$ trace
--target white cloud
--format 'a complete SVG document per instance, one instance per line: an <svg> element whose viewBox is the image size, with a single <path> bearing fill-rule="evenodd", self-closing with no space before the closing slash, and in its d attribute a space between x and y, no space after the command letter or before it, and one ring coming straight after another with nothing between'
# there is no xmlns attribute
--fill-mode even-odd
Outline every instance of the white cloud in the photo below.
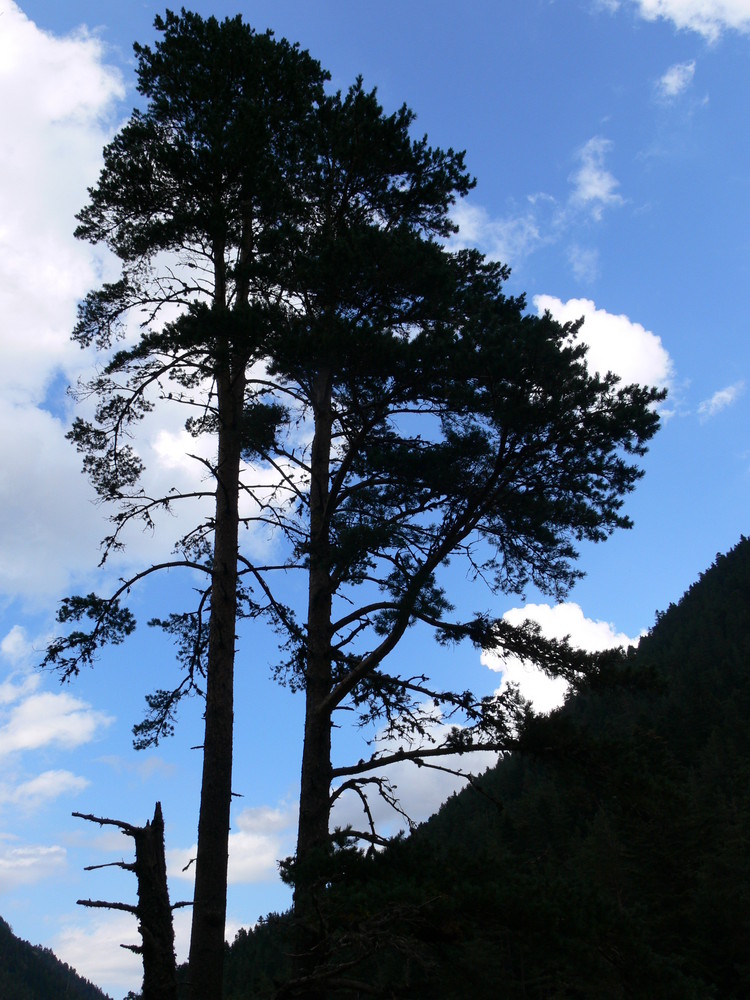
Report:
<svg viewBox="0 0 750 1000"><path fill-rule="evenodd" d="M719 412L733 404L737 400L744 390L745 381L740 381L716 392L708 399L700 403L698 409L698 413L702 422L714 416Z"/></svg>
<svg viewBox="0 0 750 1000"><path fill-rule="evenodd" d="M96 281L101 259L72 236L75 214L86 201L86 187L95 180L115 103L125 94L118 72L104 65L102 42L82 30L60 39L39 30L11 0L0 0L0 131L4 137L0 149L0 334L3 344L3 364L0 370L0 500L4 515L0 527L0 593L40 600L63 587L73 572L92 561L89 546L100 533L85 501L91 496L79 471L80 463L64 436L63 424L40 408L54 379L73 380L86 358L68 337L75 321L76 303Z"/></svg>
<svg viewBox="0 0 750 1000"><path fill-rule="evenodd" d="M135 916L126 913L101 910L81 910L74 915L69 916L61 929L48 944L59 958L76 969L78 973L96 984L110 995L119 997L130 991L139 992L142 984L142 965L139 957L120 945L125 944L141 944ZM187 960L192 916L190 907L174 910L175 952L179 964ZM239 922L227 919L225 940L231 942L240 926Z"/></svg>
<svg viewBox="0 0 750 1000"><path fill-rule="evenodd" d="M536 712L547 713L563 704L568 688L568 683L560 677L549 677L533 665L516 658L510 658L501 666L494 666L485 659L483 654L483 662L492 669L501 671L503 676L498 693L502 692L511 682L517 684L521 693L532 705Z"/></svg>
<svg viewBox="0 0 750 1000"><path fill-rule="evenodd" d="M295 820L295 813L285 808L274 808L267 806L245 808L234 820L235 828L239 829L246 833L261 834L277 833L287 829Z"/></svg>
<svg viewBox="0 0 750 1000"><path fill-rule="evenodd" d="M233 819L229 842L229 861L228 882L232 885L264 882L274 880L278 875L277 861L293 852L296 820L296 811L283 806L278 808L264 807L246 808ZM194 863L191 863L196 856L198 846L194 845L189 848L167 851L167 858L169 878L193 882L194 877Z"/></svg>
<svg viewBox="0 0 750 1000"><path fill-rule="evenodd" d="M452 209L451 216L460 230L450 241L450 249L477 247L490 258L511 264L543 247L557 242L573 227L589 216L599 222L605 208L623 204L625 199L618 193L619 182L605 166L605 160L612 147L612 141L600 137L593 137L574 153L577 166L569 178L574 187L564 203L560 203L552 196L541 192L528 196L528 209L502 218L494 218L482 207L467 201L461 201ZM568 252L570 264L579 280L592 280L598 274L598 252L573 245Z"/></svg>
<svg viewBox="0 0 750 1000"><path fill-rule="evenodd" d="M32 884L59 875L66 864L66 850L60 846L27 845L22 847L0 848L0 894L24 885Z"/></svg>
<svg viewBox="0 0 750 1000"><path fill-rule="evenodd" d="M614 315L596 307L593 301L586 299L572 299L564 302L550 295L538 295L532 300L540 315L547 310L561 323L575 320L583 316L584 320L579 336L588 347L587 362L591 370L603 373L611 371L618 375L626 384L637 383L646 385L667 386L673 375L673 364L659 337L624 315Z"/></svg>
<svg viewBox="0 0 750 1000"><path fill-rule="evenodd" d="M711 42L716 41L724 30L734 30L744 33L750 33L750 0L634 0L641 16L645 19L651 21L662 19L671 21L677 28L695 31Z"/></svg>
<svg viewBox="0 0 750 1000"><path fill-rule="evenodd" d="M75 213L86 200L86 188L96 175L114 101L124 96L123 84L116 72L102 64L102 44L82 30L66 38L55 38L39 30L11 0L0 0L2 27L0 34L0 124L4 138L0 154L0 312L3 319L4 362L0 380L6 398L41 401L46 384L57 368L75 368L80 350L69 341L77 301L95 281L94 261L88 248L72 239Z"/></svg>
<svg viewBox="0 0 750 1000"><path fill-rule="evenodd" d="M97 564L99 539L105 534L105 525L93 502L93 492L80 470L80 458L64 437L65 429L60 421L47 412L29 405L16 405L0 399L0 504L4 515L0 523L0 551L4 552L0 566L0 592L33 603L47 603L61 593L73 577Z"/></svg>
<svg viewBox="0 0 750 1000"><path fill-rule="evenodd" d="M28 663L30 658L33 654L33 646L28 640L25 629L19 625L14 625L0 643L0 655L14 666Z"/></svg>
<svg viewBox="0 0 750 1000"><path fill-rule="evenodd" d="M597 221L601 219L605 207L623 204L623 197L616 191L620 184L604 165L605 158L612 148L612 141L599 137L593 137L578 152L576 157L580 165L570 178L574 185L571 201L572 205L586 208Z"/></svg>
<svg viewBox="0 0 750 1000"><path fill-rule="evenodd" d="M272 880L278 877L277 861L293 851L293 837L296 814L291 810L283 810L260 807L247 809L240 813L234 821L229 846L229 884L252 883Z"/></svg>
<svg viewBox="0 0 750 1000"><path fill-rule="evenodd" d="M69 340L79 299L103 280L114 276L112 262L99 251L73 239L76 212L87 202L86 188L95 182L101 163L101 150L111 136L118 101L125 93L119 74L106 65L102 42L82 29L62 39L39 30L11 0L0 0L0 129L5 140L0 148L0 334L3 344L3 364L0 370L0 529L0 593L29 605L47 605L72 588L92 586L87 579L99 562L99 541L110 530L105 518L112 510L95 505L95 493L81 470L81 458L65 437L72 407L62 396L62 387L91 371L94 351L83 352ZM189 451L210 458L215 445L209 440L195 441L184 432L185 409L161 406L142 426L136 442L148 466L143 488L159 497L173 487L200 491L205 485L206 468L185 454ZM154 536L135 525L126 535L127 550L111 563L124 576L132 566L168 555L186 527L210 513L211 497L175 503L171 514L160 514ZM93 406L91 399L79 405L78 412L88 416Z"/></svg>
<svg viewBox="0 0 750 1000"><path fill-rule="evenodd" d="M11 671L0 684L0 708L27 697L39 688L42 679L39 674L31 671L37 653L33 644L28 638L26 631L21 625L14 625L0 642L0 657L11 665Z"/></svg>
<svg viewBox="0 0 750 1000"><path fill-rule="evenodd" d="M460 201L452 210L451 217L459 227L459 232L451 241L451 249L479 246L489 258L506 262L511 262L531 253L549 240L542 235L536 215L533 211L519 215L498 219L493 219L484 208L465 201Z"/></svg>
<svg viewBox="0 0 750 1000"><path fill-rule="evenodd" d="M689 62L679 63L672 66L663 74L657 84L657 92L662 99L669 101L675 99L690 86L695 74L696 62L693 60Z"/></svg>
<svg viewBox="0 0 750 1000"><path fill-rule="evenodd" d="M41 682L41 677L37 674L25 674L17 675L11 674L10 677L0 684L0 706L7 705L26 697L38 689ZM19 676L20 682L16 683L14 677Z"/></svg>
<svg viewBox="0 0 750 1000"><path fill-rule="evenodd" d="M615 630L611 623L586 618L580 606L572 602L552 606L545 604L531 604L521 608L513 608L502 617L512 625L520 625L525 619L538 623L547 638L560 640L568 637L573 647L592 652L602 651L612 647L634 645L639 641ZM522 695L532 702L536 712L548 712L563 703L567 689L567 683L559 678L551 678L535 666L515 656L502 658L496 653L484 652L481 657L482 664L503 674L500 692L511 682L518 684Z"/></svg>
<svg viewBox="0 0 750 1000"><path fill-rule="evenodd" d="M190 481L195 479L196 467L200 468L200 474L205 476L206 468L190 455L196 453L198 441L183 427L176 431L171 431L163 427L157 431L151 445L159 464L163 469L172 471L177 470L186 473Z"/></svg>
<svg viewBox="0 0 750 1000"><path fill-rule="evenodd" d="M8 714L7 720L0 730L0 757L18 751L34 750L51 745L71 749L82 745L94 739L100 730L113 722L113 718L100 711L93 710L89 704L66 693L41 692L30 696Z"/></svg>
<svg viewBox="0 0 750 1000"><path fill-rule="evenodd" d="M0 803L8 803L30 810L36 809L47 802L64 795L74 795L81 791L90 784L87 780L66 770L48 770L34 778L19 784L12 788L0 786Z"/></svg>
<svg viewBox="0 0 750 1000"><path fill-rule="evenodd" d="M71 966L81 975L113 994L120 995L127 991L140 989L142 978L141 960L137 955L120 946L124 944L140 944L135 915L97 911L96 915L88 917L82 915L68 920L52 941L50 945L57 957Z"/></svg>

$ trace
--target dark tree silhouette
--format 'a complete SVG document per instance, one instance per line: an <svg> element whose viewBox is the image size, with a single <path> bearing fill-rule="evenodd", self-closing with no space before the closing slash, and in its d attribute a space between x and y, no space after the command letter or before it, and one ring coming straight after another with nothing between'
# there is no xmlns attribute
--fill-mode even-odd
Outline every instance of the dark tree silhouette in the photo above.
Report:
<svg viewBox="0 0 750 1000"><path fill-rule="evenodd" d="M87 899L77 901L80 906L121 910L134 914L138 920L141 945L121 945L142 956L144 973L141 1000L177 1000L177 987L172 910L186 903L170 904L168 891L164 839L164 822L160 803L156 802L153 819L140 828L127 822L75 812L73 815L101 825L115 826L134 840L135 858L133 862L113 862L107 865L87 866L86 871L107 867L118 867L134 873L137 879L138 901L136 905Z"/></svg>
<svg viewBox="0 0 750 1000"><path fill-rule="evenodd" d="M162 37L154 48L136 45L139 91L147 100L105 150L103 172L79 218L78 237L110 246L122 261L122 278L90 294L82 305L75 339L109 354L104 370L80 390L100 401L93 423L77 418L71 435L101 498L114 504L113 533L105 540L103 561L122 545L123 531L134 521L151 527L158 512L194 505L214 493L214 512L195 520L170 561L145 568L105 600L92 595L63 602L60 622L92 620L91 631L76 630L51 646L47 657L67 678L92 659L101 642L121 640L136 624L119 597L140 579L166 568L184 567L205 573L208 583L196 609L175 615L163 624L177 634L188 625L197 636L185 658L186 677L177 691L158 691L149 699L154 718L135 734L141 746L168 732L177 700L193 689L206 694L205 731L190 972L194 998L220 995L224 946L233 726L233 676L238 605L238 539L241 454L273 422L277 411L258 402L252 410L247 399L247 372L263 356L262 343L278 310L275 269L297 237L294 222L301 196L296 178L306 167L309 120L321 98L324 75L316 62L296 47L253 32L239 17L221 22L184 12L155 20ZM143 463L128 440L129 428L156 405L185 407L191 432L216 436L216 459L206 465L214 489L151 496L139 484ZM143 323L135 344L113 349L124 334L125 319L140 312ZM183 322L161 323L164 309L179 310Z"/></svg>

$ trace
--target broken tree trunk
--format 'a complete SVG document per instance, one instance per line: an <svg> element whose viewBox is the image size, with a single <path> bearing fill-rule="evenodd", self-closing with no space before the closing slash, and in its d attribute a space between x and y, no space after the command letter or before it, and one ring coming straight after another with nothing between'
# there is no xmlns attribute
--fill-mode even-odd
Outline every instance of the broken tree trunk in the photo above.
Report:
<svg viewBox="0 0 750 1000"><path fill-rule="evenodd" d="M92 870L104 867L118 867L136 873L138 894L138 905L91 900L77 900L78 904L90 907L102 907L130 912L137 916L142 945L121 945L142 955L143 967L142 1000L177 1000L176 967L172 911L176 906L189 905L184 903L170 905L168 893L164 839L164 825L161 804L157 801L153 819L140 828L125 822L78 813L72 815L100 824L116 826L125 834L133 838L135 846L135 861L131 863L122 861L103 865L88 866L85 870Z"/></svg>

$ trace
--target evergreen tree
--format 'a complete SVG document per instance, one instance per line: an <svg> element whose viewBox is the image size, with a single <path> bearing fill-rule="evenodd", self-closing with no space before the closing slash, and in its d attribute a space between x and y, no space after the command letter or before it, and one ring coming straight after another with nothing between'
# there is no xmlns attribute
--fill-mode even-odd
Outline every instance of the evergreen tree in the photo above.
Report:
<svg viewBox="0 0 750 1000"><path fill-rule="evenodd" d="M100 400L94 422L76 419L71 435L100 496L115 505L113 533L105 540L103 561L121 546L124 530L134 521L153 527L156 512L193 505L207 493L150 495L138 484L144 466L128 438L130 428L156 405L185 407L191 433L214 433L217 457L207 468L214 481L215 512L191 525L172 560L145 568L105 600L92 595L63 601L60 622L94 620L90 632L77 630L51 645L47 658L69 678L106 641L120 641L136 624L119 600L137 580L166 568L184 567L205 573L209 582L196 609L178 612L162 624L177 636L190 630L189 649L184 649L185 679L175 691L160 690L150 697L151 717L136 731L137 745L145 746L170 730L176 702L193 689L206 694L205 731L190 967L193 997L219 996L224 946L233 726L233 675L238 604L245 596L238 582L238 540L241 455L250 444L249 426L262 433L275 417L274 407L250 409L247 398L247 372L263 355L262 343L275 319L277 269L297 238L296 219L304 193L297 181L309 162L308 135L325 76L318 63L295 46L255 32L238 17L220 22L184 12L155 19L162 37L153 49L136 44L139 91L148 102L144 111L137 110L105 151L103 172L79 218L78 237L108 245L123 262L120 280L91 293L82 305L74 337L83 347L92 344L110 356L102 372L80 390ZM135 344L113 349L126 333L126 320L138 313L146 318ZM181 321L160 323L162 312L179 308Z"/></svg>

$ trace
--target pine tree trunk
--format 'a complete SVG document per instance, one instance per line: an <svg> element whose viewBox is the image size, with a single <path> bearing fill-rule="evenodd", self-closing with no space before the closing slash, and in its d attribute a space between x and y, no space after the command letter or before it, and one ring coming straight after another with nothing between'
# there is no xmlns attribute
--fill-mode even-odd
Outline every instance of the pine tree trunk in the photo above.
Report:
<svg viewBox="0 0 750 1000"><path fill-rule="evenodd" d="M228 362L226 368L217 378L219 421L216 508L206 693L204 750L189 968L191 1000L220 1000L222 994L224 953L233 748L233 694L237 604L238 514L242 416L245 384L244 365L237 365L234 379Z"/></svg>
<svg viewBox="0 0 750 1000"><path fill-rule="evenodd" d="M324 371L317 374L314 386L314 409L315 425L311 461L310 516L310 557L306 683L306 710L302 764L294 909L299 927L297 945L298 958L297 977L308 977L325 962L325 937L317 918L316 898L324 881L325 862L329 851L329 826L331 770L331 713L325 703L331 689L331 605L329 523L328 503L332 421L330 379L328 372ZM325 995L325 990L310 983L304 994L314 1000Z"/></svg>

